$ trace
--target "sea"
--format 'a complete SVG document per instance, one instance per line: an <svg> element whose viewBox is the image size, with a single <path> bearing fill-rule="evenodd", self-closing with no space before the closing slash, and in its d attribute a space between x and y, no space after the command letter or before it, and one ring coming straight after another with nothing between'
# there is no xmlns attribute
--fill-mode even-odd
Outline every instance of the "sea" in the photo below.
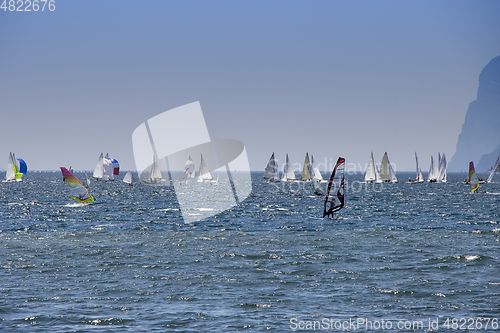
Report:
<svg viewBox="0 0 500 333"><path fill-rule="evenodd" d="M107 182L91 182L88 189L100 204L83 206L70 199L68 185L64 183L60 172L30 172L18 183L0 183L0 332L236 332L255 331L278 332L298 331L363 332L500 332L500 174L473 194L464 182L465 173L449 173L446 183L406 184L415 174L398 172L399 184L363 184L363 174L346 174L345 207L329 219L322 219L324 198L313 195L312 183L269 183L264 181L262 172L252 172L252 193L236 207L201 221L184 223L173 186L148 186L138 182L135 173L133 187L118 180ZM82 181L86 178L84 172L74 172Z"/></svg>

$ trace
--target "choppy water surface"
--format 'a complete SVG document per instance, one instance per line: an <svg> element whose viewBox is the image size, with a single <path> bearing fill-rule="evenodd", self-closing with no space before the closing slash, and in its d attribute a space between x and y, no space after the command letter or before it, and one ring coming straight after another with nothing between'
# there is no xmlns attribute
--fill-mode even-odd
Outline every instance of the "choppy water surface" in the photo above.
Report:
<svg viewBox="0 0 500 333"><path fill-rule="evenodd" d="M500 318L500 180L480 186L479 193L471 195L463 181L465 174L451 174L446 184L388 184L372 186L358 183L363 175L349 176L345 208L332 220L310 219L322 213L322 198L313 196L311 184L267 184L262 179L262 173L253 173L253 191L249 198L235 208L210 219L192 224L183 223L172 187L150 187L136 183L132 188L119 181L91 184L90 191L101 204L84 207L73 205L60 173L29 173L23 183L0 183L0 330L6 332L34 332L103 331L107 332L220 331L285 331L311 327L312 323L322 321L324 330L336 331L333 322L354 320L391 321L394 331L397 321L439 320L439 331L454 330L443 326L447 318ZM378 331L361 325L355 331ZM490 321L490 326L480 331L494 331ZM413 175L398 175L401 180Z"/></svg>

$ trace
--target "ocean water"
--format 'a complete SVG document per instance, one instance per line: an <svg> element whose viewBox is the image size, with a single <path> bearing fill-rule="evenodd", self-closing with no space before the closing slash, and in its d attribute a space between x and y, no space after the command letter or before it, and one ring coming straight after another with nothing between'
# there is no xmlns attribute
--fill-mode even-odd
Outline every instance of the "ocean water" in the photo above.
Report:
<svg viewBox="0 0 500 333"><path fill-rule="evenodd" d="M191 224L183 223L172 187L150 187L137 183L130 187L120 181L90 184L89 190L101 204L83 207L73 204L60 172L28 173L23 183L0 183L0 332L133 332L310 331L375 331L440 332L474 328L477 332L500 332L500 176L494 177L494 183L482 185L476 194L471 194L463 181L465 174L449 174L447 184L407 184L403 181L415 175L398 173L401 182L396 184L361 184L362 175L347 175L346 206L331 220L312 219L322 214L322 199L312 195L312 185L307 183L271 184L263 182L262 172L252 173L253 193L238 206L217 216Z"/></svg>

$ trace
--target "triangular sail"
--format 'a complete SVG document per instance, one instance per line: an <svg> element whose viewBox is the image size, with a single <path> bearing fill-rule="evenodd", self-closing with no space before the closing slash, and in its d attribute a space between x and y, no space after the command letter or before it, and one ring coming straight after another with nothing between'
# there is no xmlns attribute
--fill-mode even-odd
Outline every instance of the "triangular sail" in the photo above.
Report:
<svg viewBox="0 0 500 333"><path fill-rule="evenodd" d="M273 152L266 166L264 175L264 179L268 179L272 181L280 180L279 179L278 163L275 161L274 152Z"/></svg>
<svg viewBox="0 0 500 333"><path fill-rule="evenodd" d="M79 179L75 176L68 170L64 167L60 167L64 179L70 188L70 194L71 198L80 203L90 203L94 202L94 199L82 183L78 180Z"/></svg>
<svg viewBox="0 0 500 333"><path fill-rule="evenodd" d="M191 158L191 156L189 156L189 157L185 164L184 168L185 178L187 179L194 178L195 174L195 165Z"/></svg>
<svg viewBox="0 0 500 333"><path fill-rule="evenodd" d="M397 178L395 174L395 172L391 165L389 161L387 152L385 152L383 156L380 168L380 179L385 182L390 182L395 183L397 182Z"/></svg>
<svg viewBox="0 0 500 333"><path fill-rule="evenodd" d="M200 182L207 181L211 181L213 178L209 170L204 161L203 156L201 153L201 159L199 171L199 176L198 181Z"/></svg>
<svg viewBox="0 0 500 333"><path fill-rule="evenodd" d="M313 179L312 184L313 184L314 194L319 195L317 196L322 196L323 194L323 192L321 188L316 179ZM310 165L309 166L309 171L312 176L314 173L312 168L312 164ZM311 157L312 159L312 156Z"/></svg>
<svg viewBox="0 0 500 333"><path fill-rule="evenodd" d="M130 171L128 171L125 176L124 175L123 182L124 182L130 185L132 182L132 175Z"/></svg>
<svg viewBox="0 0 500 333"><path fill-rule="evenodd" d="M371 152L369 163L366 171L364 181L367 182L374 182L378 183L381 182L381 178L378 169L377 169L374 161L373 152Z"/></svg>
<svg viewBox="0 0 500 333"><path fill-rule="evenodd" d="M344 204L344 180L345 158L339 157L337 162L332 172L328 185L325 199L323 217L328 216L333 216L333 212L335 212L343 208Z"/></svg>
<svg viewBox="0 0 500 333"><path fill-rule="evenodd" d="M311 170L312 170L311 174L311 178L316 181L319 182L323 181L323 178L319 170L317 165L314 162L314 158L312 154L311 156Z"/></svg>
<svg viewBox="0 0 500 333"><path fill-rule="evenodd" d="M292 181L296 179L290 162L288 156L288 154L286 154L286 162L284 166L283 178L280 180L285 181Z"/></svg>
<svg viewBox="0 0 500 333"><path fill-rule="evenodd" d="M437 181L440 182L446 182L447 180L447 163L445 153L443 153L440 157L438 172Z"/></svg>
<svg viewBox="0 0 500 333"><path fill-rule="evenodd" d="M304 164L301 176L301 180L311 180L311 174L309 170L310 162L309 157L307 152L306 154Z"/></svg>
<svg viewBox="0 0 500 333"><path fill-rule="evenodd" d="M490 172L490 174L486 182L489 183L490 183L493 177L496 172L500 171L500 156L499 156L496 161Z"/></svg>
<svg viewBox="0 0 500 333"><path fill-rule="evenodd" d="M8 159L7 169L6 174L5 181L15 181L16 179L16 167L13 155L11 152Z"/></svg>
<svg viewBox="0 0 500 333"><path fill-rule="evenodd" d="M478 189L479 183L479 179L475 173L474 164L472 160L469 164L469 178L470 190L472 193L476 191Z"/></svg>
<svg viewBox="0 0 500 333"><path fill-rule="evenodd" d="M433 156L431 154L431 160L429 172L428 179L429 182L436 182L437 180L438 174L438 170L437 166L434 162Z"/></svg>
<svg viewBox="0 0 500 333"><path fill-rule="evenodd" d="M102 152L99 157L95 168L93 174L93 178L100 179L102 179L104 175L103 155L103 153Z"/></svg>

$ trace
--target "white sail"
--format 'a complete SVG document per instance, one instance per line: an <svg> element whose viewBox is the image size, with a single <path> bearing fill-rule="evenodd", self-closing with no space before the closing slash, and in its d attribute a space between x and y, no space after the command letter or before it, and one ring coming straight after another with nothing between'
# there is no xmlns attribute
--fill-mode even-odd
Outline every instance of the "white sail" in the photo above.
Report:
<svg viewBox="0 0 500 333"><path fill-rule="evenodd" d="M199 171L199 175L198 182L211 181L213 178L209 171L209 170L205 164L202 153L201 155L201 159Z"/></svg>
<svg viewBox="0 0 500 333"><path fill-rule="evenodd" d="M104 174L103 155L103 153L101 153L98 159L96 166L94 170L93 177L100 180L101 179L103 178Z"/></svg>
<svg viewBox="0 0 500 333"><path fill-rule="evenodd" d="M185 164L184 169L185 177L186 179L190 179L195 177L195 165L191 158L191 156L189 156L189 157Z"/></svg>
<svg viewBox="0 0 500 333"><path fill-rule="evenodd" d="M132 184L132 175L130 171L128 171L125 175L123 179L123 183L124 182L130 185Z"/></svg>
<svg viewBox="0 0 500 333"><path fill-rule="evenodd" d="M417 173L416 182L420 183L425 181L424 180L421 170L421 168L419 167L418 158L416 153L415 151L416 167L416 171Z"/></svg>
<svg viewBox="0 0 500 333"><path fill-rule="evenodd" d="M438 167L434 162L433 156L431 156L431 160L429 172L428 179L429 182L436 182L438 177Z"/></svg>
<svg viewBox="0 0 500 333"><path fill-rule="evenodd" d="M264 179L268 179L271 181L279 181L279 174L278 163L275 161L274 152L271 156L265 169Z"/></svg>
<svg viewBox="0 0 500 333"><path fill-rule="evenodd" d="M439 182L446 182L447 180L447 163L445 153L443 153L440 157L437 180Z"/></svg>
<svg viewBox="0 0 500 333"><path fill-rule="evenodd" d="M398 181L393 168L389 161L387 152L384 153L380 168L380 179L384 182L388 182L395 183Z"/></svg>
<svg viewBox="0 0 500 333"><path fill-rule="evenodd" d="M314 158L312 154L311 156L311 176L313 180L319 182L323 181L323 178L317 166L314 162Z"/></svg>
<svg viewBox="0 0 500 333"><path fill-rule="evenodd" d="M312 177L313 177L312 181L314 192L315 195L322 196L323 194L323 192L319 184L316 183L320 182L314 178L314 172L312 166L312 164L310 164L309 167L309 171ZM311 154L311 162L313 157Z"/></svg>
<svg viewBox="0 0 500 333"><path fill-rule="evenodd" d="M493 177L496 172L500 171L500 156L499 156L496 161L491 170L490 169L490 174L486 182L489 183L490 183Z"/></svg>
<svg viewBox="0 0 500 333"><path fill-rule="evenodd" d="M293 181L296 179L290 161L289 163L288 153L286 156L286 162L284 166L283 176L281 180L284 181Z"/></svg>
<svg viewBox="0 0 500 333"><path fill-rule="evenodd" d="M5 181L15 181L15 163L14 158L12 153L10 153L8 160L7 169L6 174Z"/></svg>
<svg viewBox="0 0 500 333"><path fill-rule="evenodd" d="M309 157L307 152L306 154L304 164L301 176L301 180L310 181L311 179L311 175L309 171L310 162Z"/></svg>
<svg viewBox="0 0 500 333"><path fill-rule="evenodd" d="M371 152L369 163L366 171L364 181L367 182L374 182L378 183L381 182L380 174L375 165L373 154L373 152Z"/></svg>
<svg viewBox="0 0 500 333"><path fill-rule="evenodd" d="M112 159L109 158L109 154L107 153L105 157L103 159L103 165L104 173L103 180L114 180L114 167Z"/></svg>

